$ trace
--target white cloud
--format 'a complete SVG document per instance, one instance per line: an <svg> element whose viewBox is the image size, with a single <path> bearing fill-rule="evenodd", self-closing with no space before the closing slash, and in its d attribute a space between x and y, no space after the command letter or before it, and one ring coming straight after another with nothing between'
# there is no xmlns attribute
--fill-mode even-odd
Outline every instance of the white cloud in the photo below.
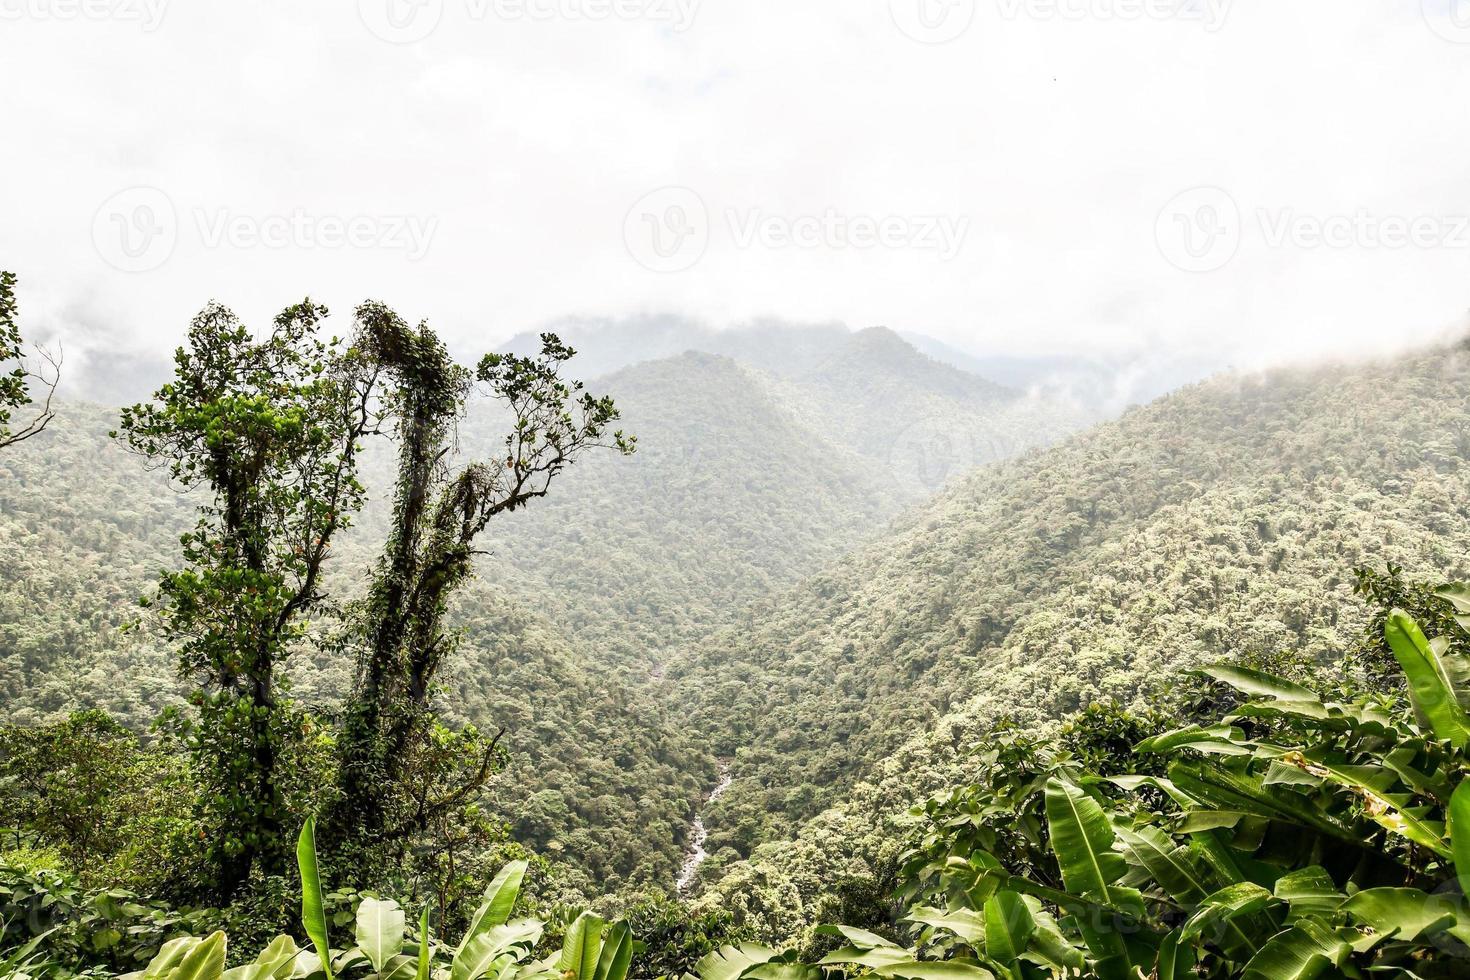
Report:
<svg viewBox="0 0 1470 980"><path fill-rule="evenodd" d="M103 310L118 347L159 349L176 342L192 312L213 296L257 321L306 292L343 310L371 295L434 322L461 346L481 346L554 317L672 310L718 323L766 315L916 330L984 352L1117 351L1158 344L1240 365L1392 344L1438 332L1470 306L1470 247L1273 246L1267 225L1287 210L1319 225L1366 213L1371 222L1470 217L1470 136L1461 102L1470 82L1470 3L1401 0L1352 8L1338 0L1199 0L1179 17L1165 0L532 0L347 0L318 4L95 0L0 0L1 264L24 274L26 310L67 339L69 309ZM1234 258L1214 272L1185 272L1170 264L1155 237L1161 209L1184 190L1223 188L1240 213ZM632 205L667 185L693 189L708 219L705 252L680 272L650 271L624 243ZM178 224L167 256L109 264L94 242L99 205L138 185L163 191ZM914 221L940 217L966 229L958 254L819 233L815 247L738 234L753 211L797 230L830 214L863 225ZM368 221L346 245L317 232L211 239L221 213L273 230L301 215L312 230ZM439 18L423 41L387 44L364 24L422 27L424 22L384 19L391 2L399 14ZM394 246L383 221L434 222L426 252ZM942 38L967 13L969 26L946 44L922 44L909 34ZM147 232L102 214L101 228ZM92 320L75 328L83 343L96 343Z"/></svg>

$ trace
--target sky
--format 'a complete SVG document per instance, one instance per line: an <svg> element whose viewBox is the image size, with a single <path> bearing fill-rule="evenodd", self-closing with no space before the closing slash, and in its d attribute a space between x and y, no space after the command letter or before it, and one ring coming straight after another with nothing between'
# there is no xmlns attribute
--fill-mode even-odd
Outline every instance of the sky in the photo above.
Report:
<svg viewBox="0 0 1470 980"><path fill-rule="evenodd" d="M344 315L362 299L382 299L471 352L559 318L673 313L718 327L764 317L920 332L981 355L1108 354L1158 350L1244 367L1341 354L1373 354L1457 328L1470 304L1470 0L605 0L189 0L0 0L0 266L20 273L23 327L100 366L171 350L203 303L216 298L257 324L307 294Z"/></svg>

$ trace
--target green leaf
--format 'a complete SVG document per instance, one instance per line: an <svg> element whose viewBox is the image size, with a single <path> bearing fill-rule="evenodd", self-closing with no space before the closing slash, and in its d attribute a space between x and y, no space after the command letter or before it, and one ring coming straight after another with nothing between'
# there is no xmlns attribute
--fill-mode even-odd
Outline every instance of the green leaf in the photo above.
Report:
<svg viewBox="0 0 1470 980"><path fill-rule="evenodd" d="M880 976L898 978L905 980L994 980L994 974L977 963L959 960L937 961L909 961L891 964L874 971Z"/></svg>
<svg viewBox="0 0 1470 980"><path fill-rule="evenodd" d="M395 901L363 898L356 911L356 939L359 947L367 957L376 972L381 972L388 961L400 953L404 944L406 922L403 911Z"/></svg>
<svg viewBox="0 0 1470 980"><path fill-rule="evenodd" d="M601 953L599 957L594 975L594 980L625 980L630 966L633 950L633 942L630 928L625 922L617 922L605 932Z"/></svg>
<svg viewBox="0 0 1470 980"><path fill-rule="evenodd" d="M1231 664L1217 664L1205 667L1193 673L1210 677L1253 697L1269 697L1275 699L1296 702L1321 702L1316 693L1305 687L1276 676Z"/></svg>
<svg viewBox="0 0 1470 980"><path fill-rule="evenodd" d="M486 888L484 901L474 914L456 950L461 951L482 932L507 923L514 909L528 866L524 860L507 863Z"/></svg>
<svg viewBox="0 0 1470 980"><path fill-rule="evenodd" d="M1311 980L1341 963L1351 952L1350 946L1334 932L1314 920L1306 919L1290 929L1271 938L1249 962L1242 976L1242 980Z"/></svg>
<svg viewBox="0 0 1470 980"><path fill-rule="evenodd" d="M849 946L830 953L818 962L820 966L854 964L875 970L886 965L913 961L913 951L891 946L865 949Z"/></svg>
<svg viewBox="0 0 1470 980"><path fill-rule="evenodd" d="M217 931L201 941L190 949L170 974L170 980L220 980L224 970L226 954L226 938L225 933Z"/></svg>
<svg viewBox="0 0 1470 980"><path fill-rule="evenodd" d="M327 980L332 980L333 975L330 963L331 954L316 852L314 832L315 824L314 818L308 817L298 838L297 851L297 860L302 882L302 924L320 959L322 970Z"/></svg>
<svg viewBox="0 0 1470 980"><path fill-rule="evenodd" d="M178 964L199 942L197 938L185 936L167 942L153 958L142 973L142 980L153 980L167 976Z"/></svg>
<svg viewBox="0 0 1470 980"><path fill-rule="evenodd" d="M573 923L567 932L556 968L567 980L592 980L600 950L602 933L606 923L603 919L591 913L583 912Z"/></svg>
<svg viewBox="0 0 1470 980"><path fill-rule="evenodd" d="M451 963L451 980L473 980L497 972L491 967L503 958L509 963L525 954L539 941L543 928L542 923L529 919L523 919L481 930L457 951Z"/></svg>
<svg viewBox="0 0 1470 980"><path fill-rule="evenodd" d="M1237 882L1212 893L1202 902L1181 930L1181 937L1190 939L1200 936L1207 930L1226 925L1233 919L1263 910L1276 900L1270 891L1252 882Z"/></svg>
<svg viewBox="0 0 1470 980"><path fill-rule="evenodd" d="M1470 895L1470 778L1459 783L1452 796L1449 808L1449 830L1453 857L1458 881L1461 887L1462 894Z"/></svg>
<svg viewBox="0 0 1470 980"><path fill-rule="evenodd" d="M1342 905L1343 910L1387 939L1389 935L1398 940L1411 941L1449 929L1457 922L1461 903L1447 895L1431 895L1417 889L1401 888L1374 888L1357 893Z"/></svg>
<svg viewBox="0 0 1470 980"><path fill-rule="evenodd" d="M1057 857L1065 886L1069 892L1110 905L1130 904L1126 889L1115 889L1114 884L1128 869L1123 856L1113 851L1114 834L1107 816L1100 805L1082 790L1059 779L1051 778L1045 786L1045 806L1053 849Z"/></svg>
<svg viewBox="0 0 1470 980"><path fill-rule="evenodd" d="M430 929L430 908L426 904L421 914L419 947L415 980L429 980L433 946Z"/></svg>
<svg viewBox="0 0 1470 980"><path fill-rule="evenodd" d="M861 929L849 926L836 924L820 925L814 931L814 935L828 935L841 937L856 946L867 948L892 947L893 945L890 941L874 933Z"/></svg>
<svg viewBox="0 0 1470 980"><path fill-rule="evenodd" d="M947 931L966 944L978 948L983 947L985 940L985 917L983 912L968 908L943 910L927 907L916 907L909 910L905 918L910 921L936 929ZM897 948L886 941L880 941L883 947Z"/></svg>
<svg viewBox="0 0 1470 980"><path fill-rule="evenodd" d="M1340 906L1345 898L1327 872L1319 866L1312 866L1282 875L1275 884L1274 891L1277 898L1289 904L1288 923L1303 916L1328 916Z"/></svg>
<svg viewBox="0 0 1470 980"><path fill-rule="evenodd" d="M727 946L712 952L701 958L696 965L696 972L702 980L739 980L747 970L769 961L777 955L776 950L756 944L743 944L738 946Z"/></svg>
<svg viewBox="0 0 1470 980"><path fill-rule="evenodd" d="M985 954L989 958L1005 964L1013 963L1025 951L1036 928L1030 909L1019 894L1009 891L998 891L984 904L985 930Z"/></svg>
<svg viewBox="0 0 1470 980"><path fill-rule="evenodd" d="M1196 906L1212 891L1197 857L1187 848L1179 846L1168 836L1156 827L1143 826L1133 830L1118 828L1118 833L1132 861L1147 872L1169 896L1182 906Z"/></svg>
<svg viewBox="0 0 1470 980"><path fill-rule="evenodd" d="M282 935L276 938L257 957L254 963L245 965L225 973L226 980L283 980L291 976L300 951L292 937Z"/></svg>
<svg viewBox="0 0 1470 980"><path fill-rule="evenodd" d="M1385 626L1385 637L1408 680L1411 699L1420 723L1428 727L1438 739L1449 742L1457 748L1464 748L1470 741L1470 721L1455 694L1437 653L1413 619L1397 608L1389 614Z"/></svg>
<svg viewBox="0 0 1470 980"><path fill-rule="evenodd" d="M1153 976L1159 980L1189 980L1197 976L1195 969L1197 959L1195 949L1184 941L1180 933L1176 931L1168 934L1161 945Z"/></svg>

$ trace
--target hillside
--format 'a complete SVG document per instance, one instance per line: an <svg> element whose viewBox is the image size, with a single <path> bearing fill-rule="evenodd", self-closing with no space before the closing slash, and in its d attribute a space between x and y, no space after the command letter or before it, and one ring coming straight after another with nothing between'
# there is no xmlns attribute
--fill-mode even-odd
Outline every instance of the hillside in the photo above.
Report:
<svg viewBox="0 0 1470 980"><path fill-rule="evenodd" d="M517 766L501 780L501 807L524 841L567 856L600 880L669 882L674 877L691 805L714 775L713 758L694 729L675 724L659 689L639 694L669 656L737 620L750 604L790 587L878 533L916 491L898 488L886 466L842 443L863 433L852 421L882 417L899 423L940 401L986 405L1011 393L923 357L892 335L866 332L823 354L824 368L788 385L724 356L693 353L627 367L591 385L615 395L640 448L634 457L596 454L562 476L550 497L495 526L476 580L455 605L464 637L454 681L444 700L454 717L492 728L506 723ZM179 693L172 654L145 630L122 632L159 570L174 563L178 536L193 520L192 505L107 437L115 411L69 404L48 434L0 458L0 695L17 722L34 724L79 707L103 706L140 730ZM340 539L329 576L340 595L355 594L383 533L391 455L379 445L363 468L374 498L354 531ZM343 664L297 664L295 695L331 711L349 682ZM459 447L467 457L495 452L496 421L477 411L459 428ZM978 411L969 419L978 432L988 423Z"/></svg>
<svg viewBox="0 0 1470 980"><path fill-rule="evenodd" d="M953 775L952 758L968 737L1001 717L1039 725L1105 697L1129 701L1176 667L1247 653L1297 648L1324 657L1351 645L1363 622L1339 611L1360 608L1351 595L1354 565L1394 563L1433 578L1465 574L1470 553L1470 429L1470 360L1462 349L1418 353L1390 363L1285 371L1252 378L1222 377L1179 392L1055 448L977 472L875 542L761 609L671 669L670 677L697 723L719 733L716 750L735 757L735 784L710 816L712 850L725 846L725 863L767 841L778 841L865 782L847 813L867 822ZM781 843L769 855L811 853ZM805 833L830 833L831 814Z"/></svg>
<svg viewBox="0 0 1470 980"><path fill-rule="evenodd" d="M700 639L756 599L786 588L870 537L898 511L899 499L883 478L855 454L835 445L772 397L748 369L723 356L689 353L628 368L595 382L594 389L615 393L627 428L639 437L635 456L595 455L567 473L552 497L504 522L497 570L601 663L645 671L656 668L668 649ZM486 440L478 424L461 435L468 447Z"/></svg>
<svg viewBox="0 0 1470 980"><path fill-rule="evenodd" d="M107 437L116 411L71 403L45 434L0 456L0 711L17 724L35 724L83 707L102 707L142 731L161 707L180 699L173 655L145 631L123 632L122 625L138 618L137 598L150 589L157 571L174 563L177 535L193 520L192 505ZM670 882L677 873L690 809L715 769L711 756L655 703L638 695L602 669L490 575L481 575L458 601L456 618L465 633L445 702L451 717L493 729L504 726L513 764L496 782L493 799L522 841L565 858L600 882ZM297 698L330 711L350 680L345 663L314 664L298 660L292 670ZM343 540L333 573L334 588L351 595L372 558L371 514L359 532Z"/></svg>

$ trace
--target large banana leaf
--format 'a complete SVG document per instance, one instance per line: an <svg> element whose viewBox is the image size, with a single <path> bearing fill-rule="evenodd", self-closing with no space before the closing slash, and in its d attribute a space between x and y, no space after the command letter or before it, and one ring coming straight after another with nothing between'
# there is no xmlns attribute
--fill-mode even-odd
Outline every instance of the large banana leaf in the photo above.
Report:
<svg viewBox="0 0 1470 980"><path fill-rule="evenodd" d="M1462 894L1470 895L1470 779L1466 779L1459 784L1452 795L1449 810L1449 828L1453 858Z"/></svg>
<svg viewBox="0 0 1470 980"><path fill-rule="evenodd" d="M481 930L457 951L451 962L451 980L477 980L482 977L496 976L496 964L503 959L513 961L527 954L541 938L543 924L528 918Z"/></svg>
<svg viewBox="0 0 1470 980"><path fill-rule="evenodd" d="M170 980L220 980L224 971L227 940L224 932L217 931L196 944L179 960L178 965L169 973Z"/></svg>
<svg viewBox="0 0 1470 980"><path fill-rule="evenodd" d="M1030 908L1019 894L1009 891L999 891L986 902L983 910L985 923L985 952L988 957L1002 964L1013 964L1025 952L1036 929Z"/></svg>
<svg viewBox="0 0 1470 980"><path fill-rule="evenodd" d="M1232 664L1223 663L1205 667L1193 673L1210 677L1253 697L1265 697L1292 702L1320 702L1319 695L1307 688L1279 677Z"/></svg>
<svg viewBox="0 0 1470 980"><path fill-rule="evenodd" d="M1462 628L1470 632L1470 585L1458 583L1445 586L1435 592L1438 597L1448 600L1454 607L1456 620Z"/></svg>
<svg viewBox="0 0 1470 980"><path fill-rule="evenodd" d="M556 968L566 980L593 980L600 952L605 920L591 913L582 913L573 923L567 932Z"/></svg>
<svg viewBox="0 0 1470 980"><path fill-rule="evenodd" d="M314 837L315 819L308 817L299 835L297 847L297 860L302 882L302 926L321 960L321 968L327 980L332 980L331 955Z"/></svg>
<svg viewBox="0 0 1470 980"><path fill-rule="evenodd" d="M906 980L995 980L994 974L977 963L963 960L929 961L910 960L905 962L889 964L875 971L878 976ZM748 975L755 980L764 980L757 975L759 969Z"/></svg>
<svg viewBox="0 0 1470 980"><path fill-rule="evenodd" d="M619 922L612 925L605 933L593 980L625 980L630 966L633 952L633 941L630 928L626 923Z"/></svg>
<svg viewBox="0 0 1470 980"><path fill-rule="evenodd" d="M1193 980L1197 975L1195 970L1196 954L1192 945L1182 940L1180 933L1176 931L1169 934L1161 945L1153 976L1160 980Z"/></svg>
<svg viewBox="0 0 1470 980"><path fill-rule="evenodd" d="M356 912L355 934L358 946L366 956L376 972L382 972L386 963L401 952L404 944L406 924L404 913L395 901L364 898L360 903Z"/></svg>
<svg viewBox="0 0 1470 980"><path fill-rule="evenodd" d="M1256 956L1251 959L1242 975L1242 980L1310 980L1341 964L1351 952L1349 944L1333 931L1312 919L1308 919L1270 939Z"/></svg>
<svg viewBox="0 0 1470 980"><path fill-rule="evenodd" d="M455 952L462 951L470 941L483 932L508 922L516 904L528 865L524 860L507 863L486 888L484 901L474 914Z"/></svg>
<svg viewBox="0 0 1470 980"><path fill-rule="evenodd" d="M1305 797L1283 786L1266 786L1260 776L1221 767L1179 762L1170 767L1169 776L1184 791L1217 809L1240 812L1297 824L1358 847L1362 839L1350 826L1318 809Z"/></svg>
<svg viewBox="0 0 1470 980"><path fill-rule="evenodd" d="M1447 895L1431 895L1419 890L1406 888L1376 888L1359 892L1346 901L1342 908L1358 922L1371 927L1374 933L1382 937L1410 941L1452 928L1459 919L1461 902Z"/></svg>
<svg viewBox="0 0 1470 980"><path fill-rule="evenodd" d="M1310 916L1328 916L1340 906L1345 898L1327 872L1319 866L1311 866L1284 875L1277 880L1273 890L1277 898L1288 904L1288 924L1299 918Z"/></svg>
<svg viewBox="0 0 1470 980"><path fill-rule="evenodd" d="M750 969L771 960L778 955L774 949L755 944L744 944L737 946L727 946L707 954L698 961L695 969L701 980L738 980Z"/></svg>
<svg viewBox="0 0 1470 980"><path fill-rule="evenodd" d="M1182 928L1181 937L1190 939L1204 935L1208 938L1215 934L1223 935L1227 926L1231 921L1263 910L1277 900L1270 891L1252 882L1237 882L1221 889L1206 897Z"/></svg>
<svg viewBox="0 0 1470 980"><path fill-rule="evenodd" d="M292 937L282 935L278 937L259 954L254 962L225 972L224 976L225 980L284 980L291 976L300 951Z"/></svg>
<svg viewBox="0 0 1470 980"><path fill-rule="evenodd" d="M1142 826L1132 830L1121 827L1117 828L1117 834L1124 844L1129 859L1147 872L1174 901L1185 908L1196 906L1213 890L1207 878L1207 871L1196 856L1190 849L1178 845L1157 827Z"/></svg>
<svg viewBox="0 0 1470 980"><path fill-rule="evenodd" d="M1470 718L1466 714L1443 663L1443 651L1437 649L1427 640L1417 624L1405 612L1396 609L1389 614L1385 626L1385 637L1407 677L1412 704L1420 723L1430 729L1438 739L1449 742L1456 748L1463 748L1470 743Z"/></svg>
<svg viewBox="0 0 1470 980"><path fill-rule="evenodd" d="M1142 906L1136 890L1118 887L1116 883L1127 871L1126 859L1112 849L1115 841L1113 827L1101 805L1079 788L1054 777L1045 786L1045 806L1053 849L1057 857L1065 886L1070 893L1119 909L1137 909Z"/></svg>
<svg viewBox="0 0 1470 980"><path fill-rule="evenodd" d="M1404 805L1408 798L1402 795L1388 796L1380 790L1383 780L1371 782L1365 777L1374 771L1369 767L1351 767L1309 759L1301 753L1288 753L1281 760L1282 764L1295 766L1319 778L1348 790L1367 804L1364 809L1369 818L1386 829L1442 856L1449 856L1449 846L1434 825L1422 820ZM1389 770L1378 770L1383 773L1393 775Z"/></svg>
<svg viewBox="0 0 1470 980"><path fill-rule="evenodd" d="M426 904L421 914L419 944L415 974L415 980L429 980L431 964L433 953L433 944L430 929L430 907Z"/></svg>

